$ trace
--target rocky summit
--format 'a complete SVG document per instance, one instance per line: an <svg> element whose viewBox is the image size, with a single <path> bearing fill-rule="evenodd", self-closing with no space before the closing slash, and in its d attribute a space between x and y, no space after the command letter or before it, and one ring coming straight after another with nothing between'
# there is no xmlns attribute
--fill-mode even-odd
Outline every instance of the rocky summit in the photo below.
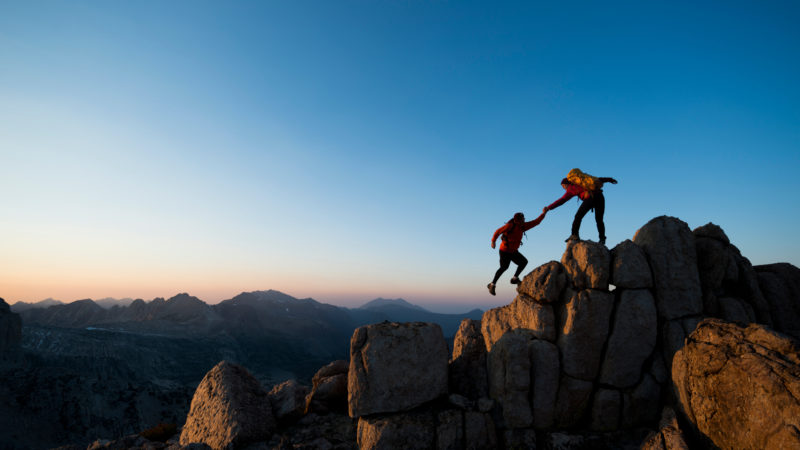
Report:
<svg viewBox="0 0 800 450"><path fill-rule="evenodd" d="M509 304L485 312L480 320L464 319L454 337L451 355L440 325L422 322L383 322L357 327L350 340L349 360L337 360L318 369L310 388L293 379L275 385L269 393L242 367L224 361L212 369L197 388L183 430L162 444L131 437L96 444L94 448L128 448L391 449L567 449L800 448L800 355L796 338L800 325L800 269L785 263L753 267L716 224L707 224L692 231L680 218L661 216L646 223L634 236L611 249L590 241L569 242L560 260L547 263L526 274Z"/></svg>

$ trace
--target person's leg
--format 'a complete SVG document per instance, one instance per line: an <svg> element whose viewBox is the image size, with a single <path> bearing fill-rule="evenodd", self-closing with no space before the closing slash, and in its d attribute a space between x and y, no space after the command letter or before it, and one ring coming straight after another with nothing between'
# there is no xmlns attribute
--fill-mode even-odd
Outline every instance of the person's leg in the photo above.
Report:
<svg viewBox="0 0 800 450"><path fill-rule="evenodd" d="M594 197L594 202L595 218L597 226L600 243L605 244L606 236L605 234L604 217L605 202L603 192L597 192Z"/></svg>
<svg viewBox="0 0 800 450"><path fill-rule="evenodd" d="M510 265L511 259L511 253L502 251L499 251L500 259L500 267L497 271L492 281L492 284L496 284L500 276L507 270Z"/></svg>
<svg viewBox="0 0 800 450"><path fill-rule="evenodd" d="M582 201L580 206L578 210L575 215L572 225L572 235L578 237L579 235L579 231L582 219L591 208L594 199L590 198L589 199Z"/></svg>
<svg viewBox="0 0 800 450"><path fill-rule="evenodd" d="M511 255L511 259L517 266L514 276L516 279L520 275L526 266L529 261L518 251Z"/></svg>

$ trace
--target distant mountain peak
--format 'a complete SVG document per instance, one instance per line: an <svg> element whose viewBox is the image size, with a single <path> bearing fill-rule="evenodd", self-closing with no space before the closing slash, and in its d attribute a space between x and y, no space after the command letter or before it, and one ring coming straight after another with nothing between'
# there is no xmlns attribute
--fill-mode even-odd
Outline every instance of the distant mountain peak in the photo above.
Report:
<svg viewBox="0 0 800 450"><path fill-rule="evenodd" d="M362 309L378 309L386 307L400 307L422 311L427 311L427 310L419 306L410 303L401 298L395 299L377 298L373 300L368 302L360 307Z"/></svg>

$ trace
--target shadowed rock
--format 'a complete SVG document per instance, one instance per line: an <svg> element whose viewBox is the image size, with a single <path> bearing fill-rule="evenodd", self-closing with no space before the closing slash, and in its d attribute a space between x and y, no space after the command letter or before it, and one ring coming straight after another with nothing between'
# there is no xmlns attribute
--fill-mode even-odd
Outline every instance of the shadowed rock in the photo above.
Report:
<svg viewBox="0 0 800 450"><path fill-rule="evenodd" d="M309 392L308 387L300 384L295 380L292 379L274 386L268 395L271 403L274 416L279 423L288 423L297 420L303 416L305 410L306 398Z"/></svg>
<svg viewBox="0 0 800 450"><path fill-rule="evenodd" d="M547 341L539 340L534 340L530 343L531 375L531 401L534 425L536 429L544 430L552 428L555 420L555 406L558 393L560 372L559 351L556 345Z"/></svg>
<svg viewBox="0 0 800 450"><path fill-rule="evenodd" d="M698 430L722 448L800 448L800 356L796 342L763 326L752 324L745 328L716 319L706 319L700 323L683 348L676 353L672 368L672 377L682 411Z"/></svg>
<svg viewBox="0 0 800 450"><path fill-rule="evenodd" d="M462 395L470 399L475 400L488 395L487 355L486 347L481 330L481 321L464 319L454 339L453 354L449 365L450 392Z"/></svg>
<svg viewBox="0 0 800 450"><path fill-rule="evenodd" d="M3 353L9 350L18 349L21 341L22 331L22 324L20 316L18 314L11 312L9 305L0 297L0 358L3 358Z"/></svg>
<svg viewBox="0 0 800 450"><path fill-rule="evenodd" d="M614 302L613 295L607 292L591 290L584 290L576 293L564 304L560 316L561 320L557 342L562 358L562 369L567 375L584 380L594 380L598 372L601 361L603 347L608 336L611 315Z"/></svg>
<svg viewBox="0 0 800 450"><path fill-rule="evenodd" d="M339 360L330 363L319 370L314 376L312 380L313 387L311 393L307 396L305 412L307 414L313 412L320 414L326 414L330 412L339 412L344 413L347 409L347 395L349 362L344 360Z"/></svg>
<svg viewBox="0 0 800 450"><path fill-rule="evenodd" d="M181 446L196 443L203 443L214 449L241 448L249 443L268 440L275 429L275 422L267 393L256 379L244 368L226 361L222 361L209 371L199 385L192 400L191 407L180 437Z"/></svg>
<svg viewBox="0 0 800 450"><path fill-rule="evenodd" d="M410 449L428 450L434 448L436 440L436 432L434 414L429 411L393 414L389 416L361 417L358 423L358 445L360 450L375 450Z"/></svg>
<svg viewBox="0 0 800 450"><path fill-rule="evenodd" d="M788 263L775 263L777 264L762 265L753 267L757 274L760 287L769 305L775 328L779 331L789 334L800 340L800 269Z"/></svg>
<svg viewBox="0 0 800 450"><path fill-rule="evenodd" d="M531 376L531 364L529 352L530 334L523 332L511 332L504 335L496 344L488 355L489 390L491 398L497 401L501 408L501 413L505 426L509 428L526 428L532 425L533 419L529 399Z"/></svg>
<svg viewBox="0 0 800 450"><path fill-rule="evenodd" d="M358 328L351 339L348 384L348 401L350 417L357 417L378 413L407 411L448 393L448 349L439 325L417 322L400 324L387 322Z"/></svg>
<svg viewBox="0 0 800 450"><path fill-rule="evenodd" d="M651 354L655 348L657 336L657 313L654 299L648 290L644 289L637 290L625 290L621 293L619 304L616 310L605 358L602 365L599 382L621 388L633 386L639 381L644 362Z"/></svg>
<svg viewBox="0 0 800 450"><path fill-rule="evenodd" d="M630 240L625 240L611 250L611 283L618 289L632 289L651 288L653 285L652 274L644 251L637 245Z"/></svg>
<svg viewBox="0 0 800 450"><path fill-rule="evenodd" d="M690 315L701 314L703 310L702 291L698 271L694 236L686 223L674 217L661 216L653 219L635 233L633 241L644 250L653 273L656 298L659 316L669 320Z"/></svg>

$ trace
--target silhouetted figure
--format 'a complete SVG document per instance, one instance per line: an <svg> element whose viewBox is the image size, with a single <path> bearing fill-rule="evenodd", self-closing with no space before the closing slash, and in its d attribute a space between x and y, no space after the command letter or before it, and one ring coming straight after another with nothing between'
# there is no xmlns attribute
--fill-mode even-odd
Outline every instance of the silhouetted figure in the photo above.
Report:
<svg viewBox="0 0 800 450"><path fill-rule="evenodd" d="M579 231L582 219L590 209L594 209L596 222L599 236L599 242L604 245L606 241L605 228L603 220L605 205L605 201L602 188L603 184L607 182L617 185L617 181L613 178L603 177L593 177L583 173L577 169L573 169L569 174L567 178L562 179L561 184L566 193L560 198L545 208L545 210L552 210L563 204L574 196L578 196L582 201L581 205L575 215L572 225L571 234L566 240L568 242L572 240L580 240L579 235Z"/></svg>
<svg viewBox="0 0 800 450"><path fill-rule="evenodd" d="M491 295L495 295L495 290L496 284L499 278L508 268L512 260L517 266L516 272L509 282L519 285L520 281L518 277L529 261L517 250L522 243L522 239L524 232L540 224L546 214L546 207L540 216L529 222L525 222L524 214L521 212L516 213L512 219L495 231L491 241L491 247L495 248L497 238L502 235L502 239L499 251L500 263L500 267L496 272L492 281L487 286Z"/></svg>

